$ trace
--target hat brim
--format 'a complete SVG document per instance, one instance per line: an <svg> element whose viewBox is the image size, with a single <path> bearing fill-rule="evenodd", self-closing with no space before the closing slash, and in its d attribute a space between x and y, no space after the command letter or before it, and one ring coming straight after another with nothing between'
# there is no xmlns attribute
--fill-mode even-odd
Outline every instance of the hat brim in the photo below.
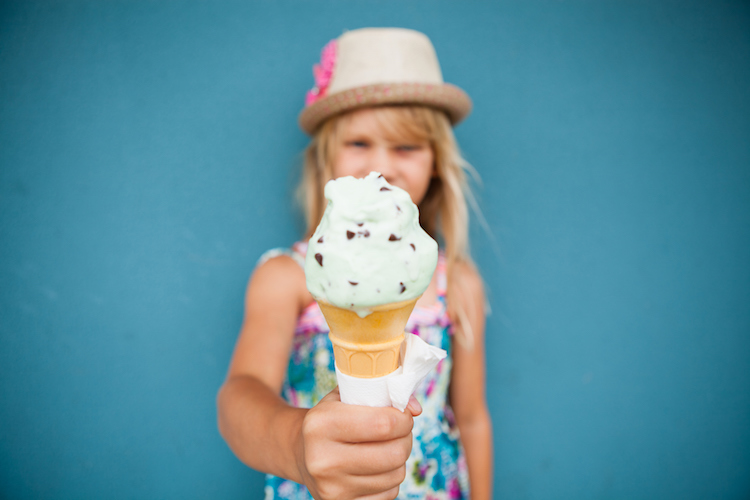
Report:
<svg viewBox="0 0 750 500"><path fill-rule="evenodd" d="M468 95L461 89L451 84L395 83L384 83L353 88L322 97L312 104L308 106L300 113L298 121L301 128L310 135L314 134L319 125L328 118L334 115L363 107L396 104L414 104L428 106L440 109L446 112L452 124L455 125L468 116L472 108L472 102Z"/></svg>

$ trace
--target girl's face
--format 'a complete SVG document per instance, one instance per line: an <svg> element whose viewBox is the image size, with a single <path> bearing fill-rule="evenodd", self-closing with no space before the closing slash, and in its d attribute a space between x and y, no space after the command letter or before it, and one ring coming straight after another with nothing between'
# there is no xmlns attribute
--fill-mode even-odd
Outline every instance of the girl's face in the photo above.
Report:
<svg viewBox="0 0 750 500"><path fill-rule="evenodd" d="M336 139L336 156L332 166L333 177L350 176L362 178L372 171L380 172L389 183L403 189L409 193L414 203L418 205L424 197L435 171L433 150L428 141L409 141L396 138L376 119L376 111L370 108L366 108L352 112L345 117Z"/></svg>

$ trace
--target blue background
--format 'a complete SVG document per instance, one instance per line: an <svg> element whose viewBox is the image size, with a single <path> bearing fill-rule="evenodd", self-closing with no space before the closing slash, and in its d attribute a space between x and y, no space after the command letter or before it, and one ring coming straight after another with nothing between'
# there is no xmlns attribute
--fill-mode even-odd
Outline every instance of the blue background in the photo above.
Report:
<svg viewBox="0 0 750 500"><path fill-rule="evenodd" d="M488 287L492 310L487 329L488 398L494 424L496 498L516 499L748 498L750 491L750 12L747 2L436 2L432 1L196 2L1 2L0 13L0 498L260 498L263 478L235 459L216 431L215 402L241 321L244 287L262 251L293 242L301 231L300 217L289 202L306 138L295 122L322 46L347 28L393 25L423 30L435 43L446 79L464 88L475 101L475 112L456 132L464 152L484 180L477 192L490 232L475 221L471 230L474 254Z"/></svg>

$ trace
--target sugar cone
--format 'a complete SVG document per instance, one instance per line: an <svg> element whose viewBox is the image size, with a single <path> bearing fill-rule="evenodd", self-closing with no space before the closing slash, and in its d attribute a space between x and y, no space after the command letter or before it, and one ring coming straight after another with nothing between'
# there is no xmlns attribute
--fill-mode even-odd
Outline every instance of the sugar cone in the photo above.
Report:
<svg viewBox="0 0 750 500"><path fill-rule="evenodd" d="M317 301L330 329L329 336L333 345L335 360L339 371L348 375L363 378L383 377L399 367L401 346L403 342L405 326L418 298L412 300L372 307L372 313L363 318L353 311L335 306L322 300Z"/></svg>

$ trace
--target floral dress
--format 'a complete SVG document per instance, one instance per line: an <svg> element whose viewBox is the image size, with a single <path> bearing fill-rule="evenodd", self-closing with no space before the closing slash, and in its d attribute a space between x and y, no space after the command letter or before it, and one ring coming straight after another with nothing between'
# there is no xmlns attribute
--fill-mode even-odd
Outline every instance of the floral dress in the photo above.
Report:
<svg viewBox="0 0 750 500"><path fill-rule="evenodd" d="M446 284L445 259L441 252L437 264L438 300L433 307L416 307L407 324L406 330L433 345L446 350L448 354L416 389L415 394L423 408L423 413L414 420L413 434L414 440L411 454L406 464L407 470L398 498L404 500L421 499L434 500L468 498L468 476L463 450L447 396L452 367L451 330L446 308L445 296ZM328 335L329 329L317 304L313 301L301 314L297 323L286 378L282 390L283 398L295 407L311 408L336 386L333 350ZM297 483L267 474L264 499L312 500L306 487ZM265 254L261 261L279 255L289 255L303 266L307 243L299 242L290 250L273 250Z"/></svg>

